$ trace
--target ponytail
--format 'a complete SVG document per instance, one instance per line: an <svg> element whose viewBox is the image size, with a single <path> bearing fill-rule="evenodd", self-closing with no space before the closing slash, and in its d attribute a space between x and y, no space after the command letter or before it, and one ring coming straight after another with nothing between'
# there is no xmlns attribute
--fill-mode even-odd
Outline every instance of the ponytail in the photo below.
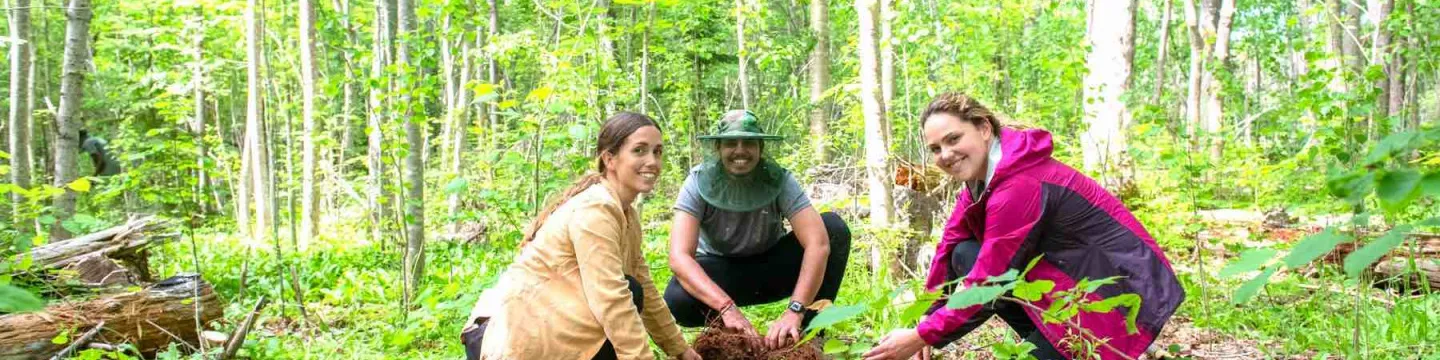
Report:
<svg viewBox="0 0 1440 360"><path fill-rule="evenodd" d="M534 240L540 228L551 214L560 206L570 199L594 185L600 183L604 178L602 174L598 173L591 173L584 176L578 180L562 193L558 198L551 200L539 214L528 226L520 244L520 248L524 248L529 243Z"/></svg>

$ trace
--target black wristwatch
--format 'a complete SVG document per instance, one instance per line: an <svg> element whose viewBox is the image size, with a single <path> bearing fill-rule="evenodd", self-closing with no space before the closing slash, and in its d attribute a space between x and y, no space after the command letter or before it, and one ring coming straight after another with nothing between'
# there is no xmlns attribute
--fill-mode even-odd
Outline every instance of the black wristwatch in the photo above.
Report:
<svg viewBox="0 0 1440 360"><path fill-rule="evenodd" d="M788 305L787 310L798 313L802 312L804 309L804 305L797 301L792 300Z"/></svg>

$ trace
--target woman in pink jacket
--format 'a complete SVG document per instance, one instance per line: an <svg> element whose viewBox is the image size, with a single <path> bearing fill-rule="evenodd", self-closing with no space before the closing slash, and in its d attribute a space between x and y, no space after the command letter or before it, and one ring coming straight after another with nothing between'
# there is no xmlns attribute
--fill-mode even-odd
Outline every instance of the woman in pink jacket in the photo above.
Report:
<svg viewBox="0 0 1440 360"><path fill-rule="evenodd" d="M1053 280L1055 289L1032 304L1041 309L1050 308L1054 293L1071 289L1080 279L1124 278L1091 294L1091 301L1132 292L1142 297L1135 334L1127 332L1124 307L1108 313L1081 312L1073 321L1107 344L1093 350L1101 360L1136 358L1143 354L1184 299L1184 291L1162 250L1122 203L1093 180L1051 157L1052 141L1048 131L1002 128L993 113L964 94L946 93L935 98L921 115L924 141L939 168L966 184L946 225L925 285L930 291L954 279L967 288L1012 269L1022 270L1034 257L1044 256L1026 276L1027 281ZM915 328L892 331L864 359L906 359L918 353L928 356L927 346L941 347L963 336L997 315L1037 349L1030 353L1039 359L1091 358L1088 351L1069 346L1077 332L1065 324L1045 323L1039 310L1003 300L964 308L945 308L941 299Z"/></svg>

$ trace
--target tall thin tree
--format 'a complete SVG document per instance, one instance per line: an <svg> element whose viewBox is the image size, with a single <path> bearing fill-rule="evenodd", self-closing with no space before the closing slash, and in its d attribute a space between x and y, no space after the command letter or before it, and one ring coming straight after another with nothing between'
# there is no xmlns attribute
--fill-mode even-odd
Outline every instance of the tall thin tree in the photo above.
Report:
<svg viewBox="0 0 1440 360"><path fill-rule="evenodd" d="M59 110L56 116L58 135L54 149L55 168L53 185L63 188L77 178L76 156L79 151L78 134L82 124L82 115L84 80L90 62L89 31L92 14L90 0L71 0L66 9L67 23L61 86L61 96ZM67 189L55 198L53 211L57 220L51 228L51 239L56 240L68 239L71 234L62 224L74 214L76 194L72 189Z"/></svg>
<svg viewBox="0 0 1440 360"><path fill-rule="evenodd" d="M1124 163L1122 158L1127 146L1125 130L1129 120L1129 113L1122 97L1127 90L1132 71L1136 4L1135 0L1091 0L1088 7L1087 35L1090 51L1087 57L1088 72L1084 79L1084 102L1085 118L1088 128L1082 135L1084 165L1087 170L1108 175L1108 171ZM1118 180L1124 177L1102 176L1106 180ZM1119 185L1112 181L1107 181L1107 186Z"/></svg>
<svg viewBox="0 0 1440 360"><path fill-rule="evenodd" d="M247 26L246 38L247 48L247 112L245 130L245 143L250 173L245 175L249 182L249 191L254 213L250 235L256 240L264 238L270 231L268 224L272 221L270 207L268 200L270 191L269 162L270 157L266 148L264 110L262 79L260 72L263 60L262 55L262 37L264 24L258 0L248 0L246 12Z"/></svg>
<svg viewBox="0 0 1440 360"><path fill-rule="evenodd" d="M318 232L319 216L315 179L316 165L316 126L315 122L316 110L316 57L315 12L313 0L299 0L299 30L302 101L302 155L301 205L299 243L303 246L307 246Z"/></svg>
<svg viewBox="0 0 1440 360"><path fill-rule="evenodd" d="M741 96L742 104L742 108L749 109L751 102L751 95L749 87L748 70L748 59L749 55L746 48L745 29L746 14L749 10L749 5L747 0L735 0L736 28L737 55L738 57L738 85Z"/></svg>
<svg viewBox="0 0 1440 360"><path fill-rule="evenodd" d="M892 187L886 172L888 168L888 146L883 135L884 124L886 119L880 81L877 35L877 22L878 5L876 0L855 0L855 7L858 14L858 52L860 63L859 74L861 86L860 94L863 116L865 120L865 164L870 204L870 220L872 225L879 227L888 226L893 216L891 192Z"/></svg>
<svg viewBox="0 0 1440 360"><path fill-rule="evenodd" d="M824 96L830 82L829 65L829 37L828 2L824 0L811 0L809 5L810 15L810 28L815 40L809 59L809 99L811 108L810 115L810 129L813 149L817 163L825 163L829 160L827 150L828 122L829 114Z"/></svg>
<svg viewBox="0 0 1440 360"><path fill-rule="evenodd" d="M30 126L31 120L29 79L32 65L32 42L30 26L31 9L29 0L13 0L9 13L10 46L9 116L8 121L10 178L12 185L29 189L31 178ZM12 214L16 229L31 228L25 222L22 215L25 198L20 192L11 192L10 197L13 208L3 210Z"/></svg>
<svg viewBox="0 0 1440 360"><path fill-rule="evenodd" d="M407 305L419 289L419 283L423 279L425 262L424 245L424 164L421 158L421 150L424 145L425 130L422 119L416 119L411 102L415 101L408 91L401 91L399 101L403 109L401 115L410 149L405 160L405 176L408 183L404 205L406 210L405 222L407 235L407 245L404 262L405 268L404 274L406 290L405 298ZM399 0L397 13L399 42L396 48L396 63L407 69L419 68L418 63L413 61L410 49L419 38L414 30L415 12L413 0ZM414 78L401 80L403 88L414 86ZM407 76L414 76L406 70Z"/></svg>

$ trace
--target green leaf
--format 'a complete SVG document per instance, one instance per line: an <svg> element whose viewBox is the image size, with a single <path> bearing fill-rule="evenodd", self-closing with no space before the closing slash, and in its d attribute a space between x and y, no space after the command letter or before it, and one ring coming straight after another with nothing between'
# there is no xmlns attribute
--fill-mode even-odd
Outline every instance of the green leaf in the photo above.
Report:
<svg viewBox="0 0 1440 360"><path fill-rule="evenodd" d="M1050 280L1039 280L1034 282L1022 281L1017 283L1013 291L1013 295L1018 298L1028 301L1034 302L1040 300L1043 296L1053 290L1055 286L1054 282Z"/></svg>
<svg viewBox="0 0 1440 360"><path fill-rule="evenodd" d="M950 296L946 306L952 309L957 309L990 302L994 300L1005 292L1006 288L1002 286L981 286L977 287L971 287L958 291Z"/></svg>
<svg viewBox="0 0 1440 360"><path fill-rule="evenodd" d="M1413 227L1409 225L1402 225L1394 228L1385 234L1348 255L1343 262L1343 267L1348 276L1358 277L1363 271L1390 251L1404 242L1405 236Z"/></svg>
<svg viewBox="0 0 1440 360"><path fill-rule="evenodd" d="M1434 172L1425 175L1421 181L1419 186L1424 193L1435 197L1440 198L1440 172Z"/></svg>
<svg viewBox="0 0 1440 360"><path fill-rule="evenodd" d="M1291 268L1300 268L1321 256L1331 251L1340 243L1345 241L1346 237L1339 234L1332 228L1328 228L1319 233L1310 235L1294 246L1290 252L1283 260L1285 264Z"/></svg>
<svg viewBox="0 0 1440 360"><path fill-rule="evenodd" d="M1091 302L1080 305L1083 311L1098 313L1107 313L1112 311L1119 306L1123 306L1127 308L1126 323L1128 334L1134 334L1138 332L1137 320L1142 300L1139 295L1131 293L1127 293L1112 297L1096 302Z"/></svg>
<svg viewBox="0 0 1440 360"><path fill-rule="evenodd" d="M1076 286L1076 288L1081 288L1084 293L1093 293L1101 287L1105 285L1115 284L1120 280L1124 278L1124 276L1114 276L1096 280L1082 279Z"/></svg>
<svg viewBox="0 0 1440 360"><path fill-rule="evenodd" d="M456 178L451 181L445 186L444 190L446 194L457 194L465 192L468 188L468 181L464 178Z"/></svg>
<svg viewBox="0 0 1440 360"><path fill-rule="evenodd" d="M91 188L91 184L90 180L86 177L82 177L73 181L66 186L69 188L77 192L88 192Z"/></svg>
<svg viewBox="0 0 1440 360"><path fill-rule="evenodd" d="M1379 196L1381 200L1391 203L1396 203L1399 207L1403 207L1404 203L1417 188L1416 185L1420 183L1421 175L1416 171L1412 169L1401 169L1401 170L1390 172L1382 172L1376 179L1376 192Z"/></svg>
<svg viewBox="0 0 1440 360"><path fill-rule="evenodd" d="M32 294L28 291L11 285L0 285L0 312L11 313L27 312L42 309L46 306L44 300Z"/></svg>
<svg viewBox="0 0 1440 360"><path fill-rule="evenodd" d="M850 305L848 306L833 306L819 312L811 322L805 331L824 329L863 313L867 308L862 305Z"/></svg>
<svg viewBox="0 0 1440 360"><path fill-rule="evenodd" d="M848 350L848 346L840 340L833 338L827 340L823 347L823 352L826 354L836 354L843 353Z"/></svg>
<svg viewBox="0 0 1440 360"><path fill-rule="evenodd" d="M1044 256L1044 254L1040 254L1031 260L1029 262L1021 274L1022 276L1028 274L1038 263Z"/></svg>
<svg viewBox="0 0 1440 360"><path fill-rule="evenodd" d="M69 339L70 331L61 331L51 340L52 344L61 345L69 344L70 340Z"/></svg>
<svg viewBox="0 0 1440 360"><path fill-rule="evenodd" d="M1258 248L1245 251L1236 261L1229 264L1218 272L1217 277L1223 279L1242 273L1256 270L1274 258L1277 251L1270 248Z"/></svg>
<svg viewBox="0 0 1440 360"><path fill-rule="evenodd" d="M901 323L913 323L921 318L924 314L933 304L939 297L937 292L930 292L917 297L915 301L910 304L902 311L901 318Z"/></svg>
<svg viewBox="0 0 1440 360"><path fill-rule="evenodd" d="M1268 283L1269 279L1276 271L1278 267L1271 267L1259 274L1242 285L1235 293L1232 299L1232 304L1243 304L1249 301Z"/></svg>
<svg viewBox="0 0 1440 360"><path fill-rule="evenodd" d="M987 279L986 283L1002 283L1015 281L1018 277L1019 273L1016 269L1010 269L1003 274L996 276L992 276Z"/></svg>
<svg viewBox="0 0 1440 360"><path fill-rule="evenodd" d="M1418 133L1412 132L1402 132L1389 135L1376 144L1367 155L1363 163L1366 166L1373 165L1386 159L1392 154L1396 152L1404 149L1417 137Z"/></svg>

